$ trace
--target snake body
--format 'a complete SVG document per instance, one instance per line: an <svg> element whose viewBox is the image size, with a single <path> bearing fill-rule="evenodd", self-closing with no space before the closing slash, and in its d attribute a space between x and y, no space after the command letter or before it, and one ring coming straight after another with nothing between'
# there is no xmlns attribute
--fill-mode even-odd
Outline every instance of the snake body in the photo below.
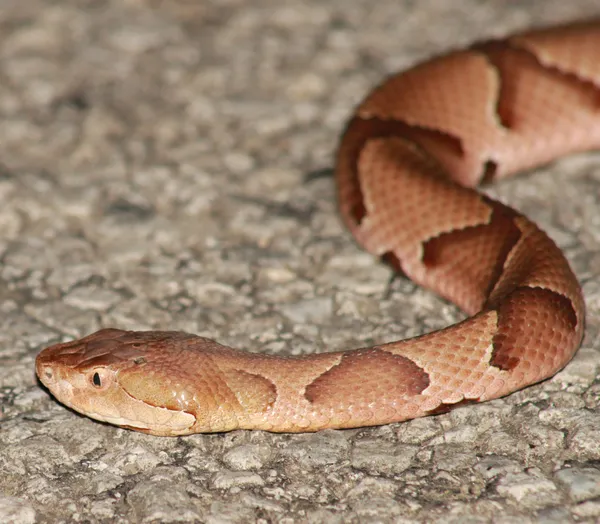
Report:
<svg viewBox="0 0 600 524"><path fill-rule="evenodd" d="M341 215L359 243L376 256L382 257L417 283L431 289L473 315L456 325L420 337L366 348L289 358L244 352L195 335L169 331L137 332L106 328L82 339L45 348L36 358L37 375L59 401L92 418L160 436L225 431L243 428L287 433L385 424L443 412L465 403L497 398L552 376L570 360L580 344L584 327L584 305L581 288L561 251L545 233L520 213L473 190L473 186L548 162L567 153L600 147L600 24L594 22L527 32L435 58L390 78L368 95L353 115L342 138L337 156L336 177Z"/></svg>

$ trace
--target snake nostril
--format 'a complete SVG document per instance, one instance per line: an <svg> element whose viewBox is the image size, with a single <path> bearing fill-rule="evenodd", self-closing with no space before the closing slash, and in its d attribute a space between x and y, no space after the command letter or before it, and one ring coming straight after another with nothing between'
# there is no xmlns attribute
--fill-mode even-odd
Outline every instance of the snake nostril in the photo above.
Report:
<svg viewBox="0 0 600 524"><path fill-rule="evenodd" d="M45 368L43 373L46 378L51 380L53 377L53 373L51 368Z"/></svg>

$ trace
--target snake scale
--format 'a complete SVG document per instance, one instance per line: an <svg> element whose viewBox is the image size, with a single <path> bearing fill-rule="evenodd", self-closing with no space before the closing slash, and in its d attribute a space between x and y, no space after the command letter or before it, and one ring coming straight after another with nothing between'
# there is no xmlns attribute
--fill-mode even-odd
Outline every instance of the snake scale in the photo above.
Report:
<svg viewBox="0 0 600 524"><path fill-rule="evenodd" d="M181 332L104 329L79 340L47 347L36 358L38 378L60 402L95 419L159 436L247 429L296 432L386 424L443 412L462 404L497 398L550 377L567 364L579 347L584 331L584 304L581 288L561 251L545 233L520 213L475 191L472 187L548 162L567 153L600 148L600 23L588 22L525 32L501 40L485 42L438 57L393 76L371 92L352 115L339 145L335 173L341 217L364 249L386 260L409 278L456 304L471 316L458 324L419 337L366 348L309 355L295 358L251 353L223 346L212 340Z"/></svg>

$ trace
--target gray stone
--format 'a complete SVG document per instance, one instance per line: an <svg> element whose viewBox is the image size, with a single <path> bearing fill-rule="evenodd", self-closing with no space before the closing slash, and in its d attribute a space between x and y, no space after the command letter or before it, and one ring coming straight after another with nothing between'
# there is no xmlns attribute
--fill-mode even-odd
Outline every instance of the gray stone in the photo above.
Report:
<svg viewBox="0 0 600 524"><path fill-rule="evenodd" d="M217 473L213 476L212 483L213 486L218 489L226 489L256 486L264 486L264 481L258 474L249 472L238 472L223 470Z"/></svg>
<svg viewBox="0 0 600 524"><path fill-rule="evenodd" d="M198 520L201 518L189 496L183 488L166 482L147 482L139 482L127 495L127 502L131 507L136 520L143 522L186 522Z"/></svg>
<svg viewBox="0 0 600 524"><path fill-rule="evenodd" d="M228 450L223 456L223 462L233 469L242 470L246 470L259 469L265 466L268 462L272 453L268 446L257 444L243 444Z"/></svg>
<svg viewBox="0 0 600 524"><path fill-rule="evenodd" d="M526 472L514 473L508 473L500 480L496 489L499 494L511 497L518 503L522 504L526 507L537 508L547 506L556 500L557 494L557 489L554 483L549 479L543 476L542 472L535 470L530 470Z"/></svg>
<svg viewBox="0 0 600 524"><path fill-rule="evenodd" d="M582 468L572 467L574 468L562 469L555 474L556 479L567 490L570 498L575 502L581 502L596 497L600 497L600 471L596 468Z"/></svg>
<svg viewBox="0 0 600 524"><path fill-rule="evenodd" d="M24 500L16 497L0 496L0 521L3 522L17 524L33 524L36 520L36 513L32 505L28 503Z"/></svg>
<svg viewBox="0 0 600 524"><path fill-rule="evenodd" d="M215 2L155 1L95 2L4 1L0 10L0 461L0 522L197 522L218 523L277 522L480 523L595 522L600 516L597 488L600 415L600 252L600 160L597 154L580 155L540 170L546 172L485 188L539 222L564 249L586 291L586 341L572 362L555 378L493 402L459 408L447 414L387 426L299 435L244 432L160 439L94 422L58 405L36 381L32 365L40 348L109 326L131 329L182 329L247 350L293 355L357 347L415 336L464 318L456 308L404 279L357 246L337 216L331 169L340 133L355 104L386 75L439 52L536 24L598 16L598 0L507 2L503 0L408 1L230 0Z"/></svg>

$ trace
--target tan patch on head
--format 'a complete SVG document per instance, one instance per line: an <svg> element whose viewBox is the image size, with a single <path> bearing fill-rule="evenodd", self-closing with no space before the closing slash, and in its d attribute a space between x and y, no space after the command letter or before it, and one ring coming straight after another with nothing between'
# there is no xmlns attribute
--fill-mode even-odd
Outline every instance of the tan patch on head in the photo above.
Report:
<svg viewBox="0 0 600 524"><path fill-rule="evenodd" d="M233 393L244 410L249 413L260 413L264 412L274 404L277 398L277 393L276 386L268 379L260 375L249 373L238 369L226 371L226 382Z"/></svg>
<svg viewBox="0 0 600 524"><path fill-rule="evenodd" d="M353 404L378 402L386 398L391 398L400 400L418 395L429 386L429 378L426 372L409 359L377 348L358 350L345 354L339 363L321 375L306 387L304 396L312 404L321 407L336 407Z"/></svg>

